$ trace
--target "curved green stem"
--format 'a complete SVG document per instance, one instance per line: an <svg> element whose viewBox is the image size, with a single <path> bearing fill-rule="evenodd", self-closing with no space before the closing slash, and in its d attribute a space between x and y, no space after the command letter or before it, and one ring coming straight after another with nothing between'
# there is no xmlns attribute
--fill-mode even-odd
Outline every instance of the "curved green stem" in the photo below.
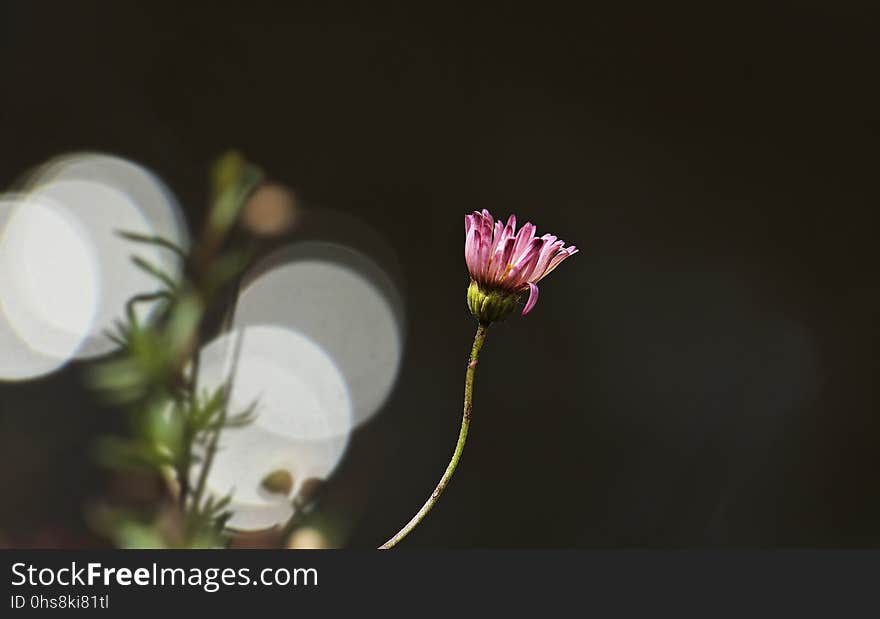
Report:
<svg viewBox="0 0 880 619"><path fill-rule="evenodd" d="M378 549L391 549L407 536L424 518L432 508L446 488L457 466L464 448L469 428L472 406L473 382L479 354L485 340L489 323L481 322L476 332L469 362L466 370L463 415L458 440L452 457L444 473L433 492L421 508L406 525Z"/></svg>

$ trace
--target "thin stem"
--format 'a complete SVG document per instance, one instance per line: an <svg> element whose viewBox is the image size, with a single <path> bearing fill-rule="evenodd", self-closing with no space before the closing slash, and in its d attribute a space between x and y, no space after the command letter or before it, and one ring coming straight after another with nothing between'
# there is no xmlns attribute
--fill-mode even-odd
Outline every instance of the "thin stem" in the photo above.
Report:
<svg viewBox="0 0 880 619"><path fill-rule="evenodd" d="M217 427L210 439L194 493L193 500L193 509L197 512L207 482L207 478L211 468L218 448L220 435L228 416L229 399L237 372L243 338L243 331L239 330L236 333L233 345L232 362L227 381L223 386L223 401ZM228 332L233 322L234 306L227 312L224 322L224 332ZM198 360L198 352L194 357ZM236 285L236 294L239 289ZM197 387L193 386L194 393Z"/></svg>
<svg viewBox="0 0 880 619"><path fill-rule="evenodd" d="M378 549L391 549L407 536L425 517L435 504L448 485L461 457L468 433L472 408L473 382L479 354L485 340L488 327L488 323L481 322L476 332L469 362L466 370L463 414L459 437L452 457L444 473L436 487L423 506L404 527Z"/></svg>

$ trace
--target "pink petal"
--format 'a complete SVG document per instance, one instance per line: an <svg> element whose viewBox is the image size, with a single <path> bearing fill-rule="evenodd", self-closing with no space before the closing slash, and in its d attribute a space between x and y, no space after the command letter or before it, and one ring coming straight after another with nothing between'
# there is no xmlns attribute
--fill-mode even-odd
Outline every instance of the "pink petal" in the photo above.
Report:
<svg viewBox="0 0 880 619"><path fill-rule="evenodd" d="M498 221L494 223L493 236L493 241L490 250L490 256L494 257L497 250L498 252L499 247L503 247L502 243L503 239L502 232L503 234L504 225L502 221Z"/></svg>
<svg viewBox="0 0 880 619"><path fill-rule="evenodd" d="M496 223L495 233L496 237L493 242L492 259L491 267L489 274L491 279L498 279L506 272L508 265L512 263L513 248L515 244L515 237L513 233L515 229L516 220L514 215L510 215L507 224L502 227L500 222ZM508 241L514 241L510 246L510 251L508 251Z"/></svg>
<svg viewBox="0 0 880 619"><path fill-rule="evenodd" d="M499 237L494 239L489 256L489 261L487 265L486 275L488 280L493 282L497 277L498 269L501 262L504 249L504 245L499 243L500 234Z"/></svg>
<svg viewBox="0 0 880 619"><path fill-rule="evenodd" d="M516 237L516 244L514 249L512 262L516 262L521 258L527 250L531 242L534 238L535 230L535 226L528 221L520 230Z"/></svg>
<svg viewBox="0 0 880 619"><path fill-rule="evenodd" d="M538 286L532 282L528 283L529 289L529 297L525 306L522 311L522 315L525 316L533 309L537 302L539 293Z"/></svg>
<svg viewBox="0 0 880 619"><path fill-rule="evenodd" d="M536 282L550 274L562 261L578 252L577 248L572 246L558 252L552 259L540 279L533 280Z"/></svg>
<svg viewBox="0 0 880 619"><path fill-rule="evenodd" d="M495 257L495 261L493 265L493 271L491 275L492 280L501 283L507 274L507 268L510 263L510 261L515 243L515 238L508 238Z"/></svg>
<svg viewBox="0 0 880 619"><path fill-rule="evenodd" d="M474 226L480 231L483 239L487 237L491 238L492 225L487 217L482 213L475 211L473 215Z"/></svg>
<svg viewBox="0 0 880 619"><path fill-rule="evenodd" d="M491 230L487 231L485 224L480 234L475 267L476 273L482 281L486 281L490 246L492 241Z"/></svg>
<svg viewBox="0 0 880 619"><path fill-rule="evenodd" d="M516 222L516 218L514 214L511 214L508 219L507 223L504 229L504 233L505 239L515 237Z"/></svg>
<svg viewBox="0 0 880 619"><path fill-rule="evenodd" d="M555 237L548 235L549 237L539 258L530 278L533 281L537 282L543 277L551 260L564 245L564 241L549 241L549 238L555 239Z"/></svg>
<svg viewBox="0 0 880 619"><path fill-rule="evenodd" d="M491 215L481 215L479 223L481 232L481 238L483 243L491 244L493 235L493 230L494 224ZM488 211L484 211L484 213L488 213Z"/></svg>
<svg viewBox="0 0 880 619"><path fill-rule="evenodd" d="M533 239L528 249L518 261L512 270L506 282L506 286L518 288L527 283L540 256L544 243L543 239Z"/></svg>
<svg viewBox="0 0 880 619"><path fill-rule="evenodd" d="M482 280L486 258L484 255L484 246L491 243L492 235L492 229L483 213L475 212L473 216L473 231L475 235L472 248L473 252L470 264L471 270L471 275L476 279Z"/></svg>
<svg viewBox="0 0 880 619"><path fill-rule="evenodd" d="M465 258L468 269L472 276L477 274L478 265L478 256L480 241L480 233L476 228L472 228L469 232L465 244Z"/></svg>

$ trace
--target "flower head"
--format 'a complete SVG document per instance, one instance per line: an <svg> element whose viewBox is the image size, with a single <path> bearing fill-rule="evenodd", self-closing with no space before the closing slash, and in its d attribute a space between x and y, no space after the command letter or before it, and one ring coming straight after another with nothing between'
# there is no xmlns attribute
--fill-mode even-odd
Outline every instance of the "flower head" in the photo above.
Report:
<svg viewBox="0 0 880 619"><path fill-rule="evenodd" d="M529 313L534 307L538 298L538 282L549 274L564 260L578 251L574 246L565 247L564 242L549 234L536 238L536 226L527 222L517 233L515 216L511 214L506 223L495 221L489 211L485 210L465 216L465 258L471 278L471 284L468 291L468 304L475 317L484 322L492 322L506 318L516 306L521 295L528 291L529 296L521 315Z"/></svg>

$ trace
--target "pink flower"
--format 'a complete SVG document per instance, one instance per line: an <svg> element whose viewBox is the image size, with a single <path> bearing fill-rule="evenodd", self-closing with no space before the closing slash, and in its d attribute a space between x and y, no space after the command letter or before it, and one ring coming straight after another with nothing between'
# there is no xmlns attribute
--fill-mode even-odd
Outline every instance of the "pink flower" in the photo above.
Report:
<svg viewBox="0 0 880 619"><path fill-rule="evenodd" d="M527 315L534 307L538 298L538 282L548 275L564 260L578 251L574 246L565 247L564 242L549 234L536 238L536 227L531 223L527 223L516 233L516 216L511 214L506 223L495 221L489 211L484 209L481 213L476 211L465 217L465 258L472 281L485 292L500 292L519 295L529 289L529 296L521 315Z"/></svg>

